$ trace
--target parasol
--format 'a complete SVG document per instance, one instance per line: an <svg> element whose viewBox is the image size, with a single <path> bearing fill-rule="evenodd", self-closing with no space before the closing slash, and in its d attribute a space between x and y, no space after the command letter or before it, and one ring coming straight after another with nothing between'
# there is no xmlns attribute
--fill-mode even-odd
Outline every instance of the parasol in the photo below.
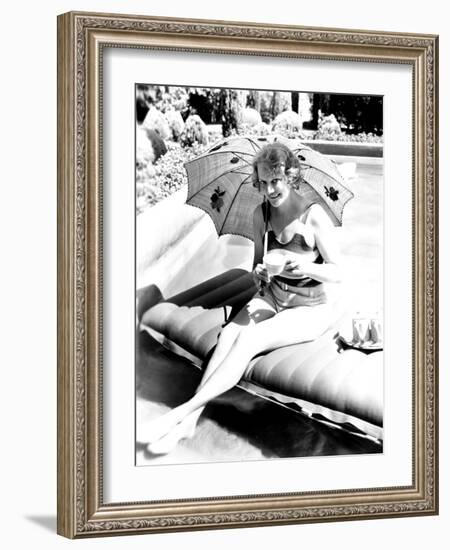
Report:
<svg viewBox="0 0 450 550"><path fill-rule="evenodd" d="M251 136L234 136L220 141L203 154L185 164L188 178L188 194L186 203L201 209L211 217L219 236L226 234L240 235L253 241L253 211L263 200L263 196L252 183L253 159L260 149L269 143L279 141L289 146L300 161L300 176L295 185L297 191L313 202L318 202L323 206L335 225L342 225L342 217L345 204L355 195L345 187L343 178L334 162L327 157L296 140L289 139L276 135L259 137Z"/></svg>

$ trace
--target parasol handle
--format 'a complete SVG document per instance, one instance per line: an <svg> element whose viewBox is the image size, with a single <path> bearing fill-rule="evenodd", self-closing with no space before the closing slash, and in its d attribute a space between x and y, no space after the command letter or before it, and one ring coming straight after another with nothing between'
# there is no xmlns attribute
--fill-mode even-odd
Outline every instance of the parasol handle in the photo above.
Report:
<svg viewBox="0 0 450 550"><path fill-rule="evenodd" d="M264 196L264 207L263 205L264 213L264 228L263 249L263 256L267 255L268 245L268 209L266 199Z"/></svg>
<svg viewBox="0 0 450 550"><path fill-rule="evenodd" d="M266 201L266 197L264 197L263 212L264 210L264 227L263 250L263 258L267 254L268 248L268 206ZM263 297L265 293L264 290L266 284L264 281L260 281L259 290L259 295Z"/></svg>

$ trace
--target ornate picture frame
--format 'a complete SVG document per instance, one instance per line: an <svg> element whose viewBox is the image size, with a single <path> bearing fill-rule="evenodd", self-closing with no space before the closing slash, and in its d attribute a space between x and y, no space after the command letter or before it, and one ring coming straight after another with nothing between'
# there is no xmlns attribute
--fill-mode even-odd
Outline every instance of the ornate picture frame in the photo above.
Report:
<svg viewBox="0 0 450 550"><path fill-rule="evenodd" d="M71 12L58 16L58 533L70 538L96 536L271 525L311 522L427 515L438 513L438 192L438 36L231 22ZM335 490L251 494L200 498L154 499L150 488L147 501L104 502L103 447L104 400L103 391L104 358L103 323L104 278L103 173L104 169L102 111L103 54L106 48L139 49L146 52L166 51L264 56L273 59L291 58L363 63L386 63L408 65L412 70L412 183L405 192L412 205L412 394L412 483L408 485Z"/></svg>

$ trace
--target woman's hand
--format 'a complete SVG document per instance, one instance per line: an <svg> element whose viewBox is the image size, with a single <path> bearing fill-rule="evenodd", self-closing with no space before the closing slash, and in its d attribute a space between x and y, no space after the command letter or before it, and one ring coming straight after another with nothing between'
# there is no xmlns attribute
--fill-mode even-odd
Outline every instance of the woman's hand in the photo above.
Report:
<svg viewBox="0 0 450 550"><path fill-rule="evenodd" d="M301 277L305 275L304 266L298 259L294 258L289 258L286 262L282 275L284 274L289 277Z"/></svg>
<svg viewBox="0 0 450 550"><path fill-rule="evenodd" d="M259 295L264 295L264 287L270 283L270 276L266 268L263 264L257 264L252 272L253 276L254 282L259 291Z"/></svg>
<svg viewBox="0 0 450 550"><path fill-rule="evenodd" d="M259 263L255 267L253 271L253 278L256 285L260 287L261 283L266 284L270 283L270 276L266 268L263 264Z"/></svg>

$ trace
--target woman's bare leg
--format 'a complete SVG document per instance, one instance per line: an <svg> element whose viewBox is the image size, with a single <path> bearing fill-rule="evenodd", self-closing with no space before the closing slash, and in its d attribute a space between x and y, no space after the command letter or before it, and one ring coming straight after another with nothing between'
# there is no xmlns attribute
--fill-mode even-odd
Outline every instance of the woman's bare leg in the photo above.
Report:
<svg viewBox="0 0 450 550"><path fill-rule="evenodd" d="M251 323L240 331L225 359L216 368L205 381L192 398L169 413L173 413L169 423L173 426L166 432L168 440L153 440L148 447L151 452L164 452L164 445L170 442L171 435L169 430L176 429L172 437L178 436L182 426L177 425L203 407L206 403L230 389L239 382L251 358L259 353L290 344L313 340L325 331L329 324L330 308L327 304L317 306L288 309L259 323Z"/></svg>
<svg viewBox="0 0 450 550"><path fill-rule="evenodd" d="M196 393L190 400L172 410L160 419L164 423L163 430L167 431L165 435L150 442L147 449L154 454L165 454L175 447L179 440L185 437L190 437L195 429L197 422L207 403L214 398L230 389L237 384L253 354L243 343L248 329L242 329L224 360L210 373L208 378L203 380Z"/></svg>
<svg viewBox="0 0 450 550"><path fill-rule="evenodd" d="M205 370L200 383L196 391L197 394L210 377L223 361L231 350L242 329L247 326L261 322L274 316L276 312L272 307L267 308L258 300L257 305L254 301L251 305L247 304L236 316L234 320L228 324L220 334L216 348ZM186 435L193 436L198 420L206 406L202 406L190 414L182 421ZM183 431L178 431L182 435Z"/></svg>
<svg viewBox="0 0 450 550"><path fill-rule="evenodd" d="M272 305L267 300L257 297L244 306L229 324L225 326L219 336L217 345L208 363L196 392L201 389L212 374L224 360L232 348L239 334L243 328L274 316L276 312ZM181 422L179 406L153 421L146 426L141 427L139 437L140 441L149 443L160 439L170 432L170 444L167 439L164 443L165 448L176 445L179 439L193 435L196 425L204 407L199 408L182 419L182 426L177 426L176 432L172 429Z"/></svg>
<svg viewBox="0 0 450 550"><path fill-rule="evenodd" d="M234 343L242 327L235 324L229 324L221 333L219 337L218 342L205 370L199 385L196 390L196 394L226 357ZM204 410L205 406L202 406L188 415L165 434L162 438L158 439L159 452L167 453L170 449L174 448L181 439L185 438L189 438L193 436L199 419Z"/></svg>

